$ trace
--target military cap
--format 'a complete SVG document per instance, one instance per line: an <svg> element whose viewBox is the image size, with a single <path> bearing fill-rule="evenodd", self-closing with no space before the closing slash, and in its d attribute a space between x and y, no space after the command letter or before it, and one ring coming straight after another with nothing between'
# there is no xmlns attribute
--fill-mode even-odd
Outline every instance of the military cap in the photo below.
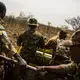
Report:
<svg viewBox="0 0 80 80"><path fill-rule="evenodd" d="M38 26L38 23L36 19L35 18L31 18L30 20L29 18L28 25L31 26Z"/></svg>

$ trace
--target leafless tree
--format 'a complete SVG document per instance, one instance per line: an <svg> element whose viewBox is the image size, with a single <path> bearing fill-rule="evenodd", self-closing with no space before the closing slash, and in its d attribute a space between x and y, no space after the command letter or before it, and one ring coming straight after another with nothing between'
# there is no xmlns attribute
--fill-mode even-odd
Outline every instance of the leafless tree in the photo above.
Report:
<svg viewBox="0 0 80 80"><path fill-rule="evenodd" d="M66 22L71 25L74 30L76 30L80 29L80 16L76 16L78 17L74 17L70 19L65 19Z"/></svg>

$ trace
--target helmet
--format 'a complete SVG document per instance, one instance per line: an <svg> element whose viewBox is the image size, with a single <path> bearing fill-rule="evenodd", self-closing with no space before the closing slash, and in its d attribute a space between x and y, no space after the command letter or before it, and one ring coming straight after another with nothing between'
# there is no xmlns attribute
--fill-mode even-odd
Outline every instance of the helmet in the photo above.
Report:
<svg viewBox="0 0 80 80"><path fill-rule="evenodd" d="M31 18L30 20L29 18L28 25L31 26L38 26L37 20L35 18Z"/></svg>
<svg viewBox="0 0 80 80"><path fill-rule="evenodd" d="M0 18L3 19L6 13L6 5L5 7L4 3L0 2Z"/></svg>
<svg viewBox="0 0 80 80"><path fill-rule="evenodd" d="M80 29L75 32L73 34L71 38L72 41L74 45L80 44Z"/></svg>

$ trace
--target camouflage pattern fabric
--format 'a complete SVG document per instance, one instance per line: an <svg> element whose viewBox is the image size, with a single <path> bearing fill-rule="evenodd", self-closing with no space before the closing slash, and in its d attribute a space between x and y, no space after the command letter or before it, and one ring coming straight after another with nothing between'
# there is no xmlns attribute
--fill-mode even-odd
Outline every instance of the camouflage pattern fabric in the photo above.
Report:
<svg viewBox="0 0 80 80"><path fill-rule="evenodd" d="M56 37L52 37L48 42L47 41L46 48L53 49L53 51L52 56L53 54L52 59L53 59L51 63L52 64L59 64L68 63L69 61L69 56L70 58L69 53L69 47L67 46L65 46L65 42L68 42L68 40L58 39L58 36L54 36Z"/></svg>
<svg viewBox="0 0 80 80"><path fill-rule="evenodd" d="M70 48L65 46L62 44L66 41L62 39L60 41L58 38L57 43L56 54L65 56L68 55L69 49Z"/></svg>
<svg viewBox="0 0 80 80"><path fill-rule="evenodd" d="M35 53L38 48L44 48L45 42L44 44L44 40L42 34L36 31L29 30L20 35L17 41L17 45L20 46L22 45L22 49L20 55L21 53L21 56L25 59L29 57L30 60L30 57L33 61L35 58Z"/></svg>
<svg viewBox="0 0 80 80"><path fill-rule="evenodd" d="M80 63L78 64L77 64L73 62L63 67L65 71L65 73L73 75L73 80L80 80Z"/></svg>
<svg viewBox="0 0 80 80"><path fill-rule="evenodd" d="M64 46L64 42L67 40L60 39L62 40L58 39L57 38L57 42L56 53L54 57L55 59L54 60L55 64L63 64L71 62L70 61L70 48L66 46Z"/></svg>
<svg viewBox="0 0 80 80"><path fill-rule="evenodd" d="M66 43L62 45L69 46L70 48L70 54L72 62L67 64L63 64L55 66L42 66L38 67L38 70L44 70L50 72L61 74L64 75L62 74L67 75L65 74L70 75L72 75L72 79L67 78L69 79L66 80L80 80L80 35L79 37L80 33L80 30L76 31L72 36L71 41L70 39L67 43L66 41L63 43ZM53 78L53 80L54 80L54 79ZM56 78L56 80L57 80L57 79ZM61 79L60 78L60 80L61 80Z"/></svg>
<svg viewBox="0 0 80 80"><path fill-rule="evenodd" d="M3 52L7 54L7 52L11 51L13 52L10 54L14 55L12 54L17 53L17 51L14 47L14 45L13 47L5 31L3 30L1 31L0 32L0 53Z"/></svg>
<svg viewBox="0 0 80 80"><path fill-rule="evenodd" d="M7 55L9 51L13 52L9 54L13 55L16 51L17 52L14 48L10 42L8 37L5 31L5 29L1 24L0 27L0 55L4 55L3 54ZM0 74L1 78L0 76L1 80L2 80L3 77L4 79L4 60L0 59ZM14 52L14 50L15 50L15 51Z"/></svg>
<svg viewBox="0 0 80 80"><path fill-rule="evenodd" d="M80 45L79 44L77 45L71 44L70 49L71 58L73 61L73 62L64 66L63 67L64 71L65 69L65 73L72 73L70 74L75 73L73 74L74 76L74 80L80 80ZM75 38L75 40L76 40L76 39Z"/></svg>

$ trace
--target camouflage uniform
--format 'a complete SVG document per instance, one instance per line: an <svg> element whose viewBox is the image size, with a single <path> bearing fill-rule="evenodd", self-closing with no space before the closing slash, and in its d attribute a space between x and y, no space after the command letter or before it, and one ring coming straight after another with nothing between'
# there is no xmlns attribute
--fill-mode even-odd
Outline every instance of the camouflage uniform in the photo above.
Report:
<svg viewBox="0 0 80 80"><path fill-rule="evenodd" d="M18 46L22 46L22 48L20 54L27 62L30 61L28 62L33 62L31 61L36 62L34 61L36 57L36 56L35 52L36 54L36 50L38 50L40 48L44 48L45 42L44 44L44 39L41 33L40 33L36 31L34 30L36 29L30 29L26 31L18 37L17 44ZM33 26L32 26L30 27L35 27Z"/></svg>
<svg viewBox="0 0 80 80"><path fill-rule="evenodd" d="M1 24L0 27L0 55L3 55L5 53L6 56L10 51L11 49L12 51L12 47L8 39L7 35L5 31L5 29ZM3 66L4 62L0 57L0 75L2 80L4 77L4 64ZM9 56L10 58L10 55Z"/></svg>
<svg viewBox="0 0 80 80"><path fill-rule="evenodd" d="M3 61L7 62L8 63L8 61L5 60L8 60L11 61L12 59L9 59L12 58L13 55L19 61L19 64L21 64L21 65L26 65L26 63L19 54L17 54L17 50L14 48L14 46L13 47L6 33L5 28L1 24L6 13L6 6L4 5L4 3L0 2L0 54L2 56L3 53L5 54L5 56L3 56L3 58L0 57L0 80L3 80L4 77L3 74L6 74L6 72L2 72L6 70L8 70L6 69L4 70L4 66L5 65ZM7 58L5 57L6 55L11 58ZM10 69L10 67L8 68L8 66L7 66L8 69ZM8 78L8 76L5 77ZM7 80L7 79L4 79ZM2 73L4 73L2 74ZM8 74L7 74L8 75ZM10 74L9 75L10 75ZM10 77L10 76L9 76ZM8 80L9 80L9 79Z"/></svg>
<svg viewBox="0 0 80 80"><path fill-rule="evenodd" d="M0 26L0 53L3 52L5 53L8 52L10 50L14 52L15 54L17 52L15 48L14 48L9 40L9 39L5 31L5 29L1 24ZM3 28L3 29L2 30L2 28ZM8 50L8 51L7 51L7 50Z"/></svg>
<svg viewBox="0 0 80 80"><path fill-rule="evenodd" d="M64 45L67 46L71 47L70 48L70 53L72 61L72 62L68 64L64 64L56 66L43 66L45 67L42 66L38 67L38 70L44 70L50 72L61 74L69 74L73 76L73 79L71 80L80 80L80 30L76 31L72 36L71 39L72 40L67 43L66 41ZM70 80L72 79L67 79Z"/></svg>
<svg viewBox="0 0 80 80"><path fill-rule="evenodd" d="M0 53L5 52L3 53L8 53L8 55L10 50L12 53L9 53L13 55L14 54L17 52L16 50L12 45L6 33L5 29L1 24L6 13L6 5L5 7L4 3L0 2Z"/></svg>
<svg viewBox="0 0 80 80"><path fill-rule="evenodd" d="M46 48L53 49L53 54L52 54L53 55L52 58L53 58L52 64L63 64L63 63L68 63L69 62L69 47L67 47L63 45L65 43L65 41L68 41L66 40L62 37L61 39L59 36L56 36L52 38L47 42L47 44L46 44ZM62 33L61 33L62 34ZM59 35L60 35L60 34ZM64 34L63 34L64 35ZM62 36L62 35L61 36Z"/></svg>

